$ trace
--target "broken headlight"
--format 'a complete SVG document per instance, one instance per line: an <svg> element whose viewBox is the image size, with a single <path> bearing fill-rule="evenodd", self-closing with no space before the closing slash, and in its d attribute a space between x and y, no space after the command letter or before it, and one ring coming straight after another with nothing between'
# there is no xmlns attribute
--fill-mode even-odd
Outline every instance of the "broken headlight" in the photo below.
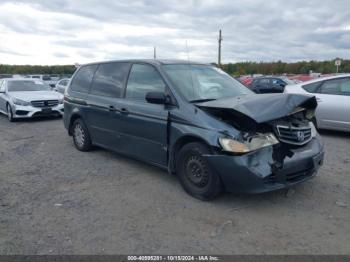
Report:
<svg viewBox="0 0 350 262"><path fill-rule="evenodd" d="M269 134L258 134L254 136L250 137L245 141L241 142L231 138L221 138L220 137L219 142L223 150L228 152L239 153L246 153L260 149L265 147L274 145L279 143L278 139L271 133L267 133Z"/></svg>
<svg viewBox="0 0 350 262"><path fill-rule="evenodd" d="M316 137L317 133L317 131L315 125L311 122L309 123L311 130L311 135L312 137Z"/></svg>
<svg viewBox="0 0 350 262"><path fill-rule="evenodd" d="M310 109L305 112L305 116L308 120L312 120L315 116L315 110L311 109L313 110Z"/></svg>

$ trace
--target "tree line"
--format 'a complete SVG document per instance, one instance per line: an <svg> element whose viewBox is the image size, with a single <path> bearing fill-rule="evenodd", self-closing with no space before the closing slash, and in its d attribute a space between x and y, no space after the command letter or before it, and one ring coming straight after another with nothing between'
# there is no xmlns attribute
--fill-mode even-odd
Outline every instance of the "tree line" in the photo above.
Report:
<svg viewBox="0 0 350 262"><path fill-rule="evenodd" d="M320 61L303 61L291 63L281 62L283 61L271 62L243 62L223 64L221 68L229 74L237 76L241 75L262 74L266 75L275 74L309 74L310 71L324 74L336 73L335 58L334 60ZM344 60L341 60L341 64L339 67L339 73L350 73L350 60Z"/></svg>
<svg viewBox="0 0 350 262"><path fill-rule="evenodd" d="M0 64L0 74L58 74L62 75L67 74L73 74L76 69L77 68L73 65L56 65L52 66L30 65L10 65Z"/></svg>
<svg viewBox="0 0 350 262"><path fill-rule="evenodd" d="M336 73L335 60L328 60L326 61L303 61L291 63L281 62L283 61L271 62L243 62L223 64L221 66L222 69L231 75L237 76L241 75L262 74L285 74L283 73L292 74L307 74L311 71L324 74L332 73ZM51 66L29 65L10 65L0 64L0 74L73 74L76 69L74 65L57 65ZM350 72L350 60L343 59L339 70L340 73Z"/></svg>

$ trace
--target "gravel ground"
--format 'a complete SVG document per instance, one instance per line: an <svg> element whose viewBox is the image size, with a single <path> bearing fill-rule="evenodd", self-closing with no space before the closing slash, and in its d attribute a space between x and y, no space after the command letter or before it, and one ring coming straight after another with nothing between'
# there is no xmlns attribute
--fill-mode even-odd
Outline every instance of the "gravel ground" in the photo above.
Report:
<svg viewBox="0 0 350 262"><path fill-rule="evenodd" d="M226 194L211 202L202 202L185 194L174 176L168 175L165 171L102 149L97 149L86 154L76 150L60 119L23 121L10 124L4 116L0 117L0 254L137 254L141 253L206 254L350 254L350 135L333 132L322 132L326 146L325 164L316 178L292 189L259 195L244 195Z"/></svg>

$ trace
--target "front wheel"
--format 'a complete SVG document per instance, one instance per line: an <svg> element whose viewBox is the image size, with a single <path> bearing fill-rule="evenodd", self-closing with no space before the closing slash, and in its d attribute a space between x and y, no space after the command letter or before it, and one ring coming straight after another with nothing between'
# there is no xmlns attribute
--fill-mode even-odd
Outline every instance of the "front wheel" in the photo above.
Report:
<svg viewBox="0 0 350 262"><path fill-rule="evenodd" d="M91 149L92 145L90 136L87 128L84 122L80 118L75 120L72 126L72 132L74 144L76 148L80 151L88 151Z"/></svg>
<svg viewBox="0 0 350 262"><path fill-rule="evenodd" d="M210 154L210 150L203 143L194 142L186 145L181 149L178 155L176 162L176 172L181 184L187 193L196 198L203 200L210 200L214 198L219 195L222 191L222 186L221 181L219 177L211 168L206 160L203 155Z"/></svg>
<svg viewBox="0 0 350 262"><path fill-rule="evenodd" d="M7 111L7 114L9 122L14 122L15 120L13 116L13 112L11 107L8 103L6 107Z"/></svg>

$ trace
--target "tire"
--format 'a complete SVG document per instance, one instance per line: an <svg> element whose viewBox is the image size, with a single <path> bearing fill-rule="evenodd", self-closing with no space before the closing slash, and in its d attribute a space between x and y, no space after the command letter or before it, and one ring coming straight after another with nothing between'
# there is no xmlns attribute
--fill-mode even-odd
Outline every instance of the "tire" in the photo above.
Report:
<svg viewBox="0 0 350 262"><path fill-rule="evenodd" d="M7 115L9 122L14 122L15 120L13 116L13 112L11 107L8 103L6 107L7 111Z"/></svg>
<svg viewBox="0 0 350 262"><path fill-rule="evenodd" d="M206 201L214 199L217 196L222 192L222 185L221 181L219 177L210 167L203 155L210 154L210 150L204 144L196 142L192 142L182 147L180 151L176 160L176 172L182 186L187 193L192 196L198 199Z"/></svg>
<svg viewBox="0 0 350 262"><path fill-rule="evenodd" d="M316 117L313 117L312 120L311 120L314 125L317 130L318 128L318 126Z"/></svg>
<svg viewBox="0 0 350 262"><path fill-rule="evenodd" d="M73 122L72 129L72 134L75 147L80 151L86 152L87 151L91 150L92 147L91 138L89 134L88 130L83 120L79 118Z"/></svg>

